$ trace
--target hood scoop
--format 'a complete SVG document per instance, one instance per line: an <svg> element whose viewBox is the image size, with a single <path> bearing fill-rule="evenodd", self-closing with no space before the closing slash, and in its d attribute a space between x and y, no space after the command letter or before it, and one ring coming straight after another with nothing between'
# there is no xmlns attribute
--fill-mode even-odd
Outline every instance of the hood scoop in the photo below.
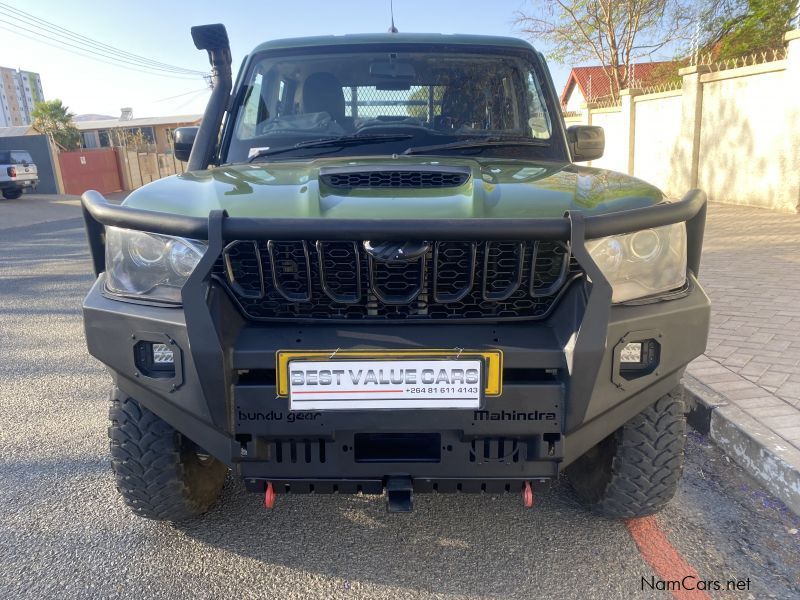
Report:
<svg viewBox="0 0 800 600"><path fill-rule="evenodd" d="M381 165L369 166L362 165L346 167L325 167L320 169L319 177L320 183L329 188L337 190L368 189L431 189L460 187L470 179L470 169L466 167L444 167L428 165L422 165L403 167L389 167Z"/></svg>

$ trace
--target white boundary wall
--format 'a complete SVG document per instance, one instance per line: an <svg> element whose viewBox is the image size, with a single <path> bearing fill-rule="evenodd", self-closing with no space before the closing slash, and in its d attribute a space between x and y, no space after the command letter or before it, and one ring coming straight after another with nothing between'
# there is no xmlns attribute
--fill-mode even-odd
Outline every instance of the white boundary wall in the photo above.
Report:
<svg viewBox="0 0 800 600"><path fill-rule="evenodd" d="M784 69L729 78L718 78L727 72L714 73L701 76L703 91L698 174L698 186L707 191L710 198L736 203L790 210L796 209L800 195L800 79L795 80L791 86L788 80L789 70ZM763 67L781 66L771 63Z"/></svg>
<svg viewBox="0 0 800 600"><path fill-rule="evenodd" d="M663 190L669 189L672 172L671 166L673 157L676 152L680 130L682 102L682 91L639 96L634 98L635 118L634 171L636 176L654 184Z"/></svg>
<svg viewBox="0 0 800 600"><path fill-rule="evenodd" d="M592 162L592 166L625 172L627 168L627 160L628 144L622 135L606 135L604 154L600 159ZM621 108L593 109L591 116L591 125L602 126L605 132L621 132L624 126L624 120Z"/></svg>
<svg viewBox="0 0 800 600"><path fill-rule="evenodd" d="M628 173L658 186L670 197L679 197L694 186L703 189L712 201L747 205L791 212L800 212L800 29L787 34L788 59L714 72L705 66L682 68L683 84L678 90L643 95L640 90L622 90L620 106L607 108L584 107L581 115L566 119L568 125L582 123L603 126L607 144L604 156L590 165Z"/></svg>

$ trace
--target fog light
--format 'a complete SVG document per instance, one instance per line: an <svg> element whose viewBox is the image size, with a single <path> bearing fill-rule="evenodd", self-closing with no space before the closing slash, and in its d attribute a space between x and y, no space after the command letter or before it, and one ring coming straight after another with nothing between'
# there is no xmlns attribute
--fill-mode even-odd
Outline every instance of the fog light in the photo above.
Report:
<svg viewBox="0 0 800 600"><path fill-rule="evenodd" d="M167 344L159 343L154 343L152 346L152 361L154 365L174 365L174 352Z"/></svg>
<svg viewBox="0 0 800 600"><path fill-rule="evenodd" d="M642 342L633 342L625 345L621 351L620 358L620 363L641 363L642 359Z"/></svg>
<svg viewBox="0 0 800 600"><path fill-rule="evenodd" d="M182 366L181 351L177 344L164 335L160 338L166 340L162 342L143 340L136 343L133 348L134 358L134 363L137 369L136 376L142 375L146 377L157 379L171 379L180 378Z"/></svg>

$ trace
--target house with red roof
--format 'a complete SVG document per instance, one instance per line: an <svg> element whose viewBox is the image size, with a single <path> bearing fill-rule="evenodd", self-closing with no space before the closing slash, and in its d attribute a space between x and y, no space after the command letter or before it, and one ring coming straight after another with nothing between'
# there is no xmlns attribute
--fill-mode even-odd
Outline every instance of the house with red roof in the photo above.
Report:
<svg viewBox="0 0 800 600"><path fill-rule="evenodd" d="M606 99L611 96L615 86L611 73L610 66L606 71L603 67L599 66L573 67L571 71L561 96L561 103L564 111L579 111L584 103ZM677 73L679 63L672 61L661 61L659 62L638 63L631 65L631 74L632 84L628 87L642 88L664 83ZM619 67L621 77L625 71L625 67Z"/></svg>

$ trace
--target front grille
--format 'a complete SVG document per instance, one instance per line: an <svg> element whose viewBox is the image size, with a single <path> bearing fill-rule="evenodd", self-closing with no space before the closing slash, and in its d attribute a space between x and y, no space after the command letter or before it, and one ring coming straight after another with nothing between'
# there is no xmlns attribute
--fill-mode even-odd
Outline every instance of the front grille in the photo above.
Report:
<svg viewBox="0 0 800 600"><path fill-rule="evenodd" d="M264 456L259 458L265 462L286 463L313 463L324 464L326 461L326 442L322 439L287 439L283 440L271 440L266 443L264 447L265 451Z"/></svg>
<svg viewBox="0 0 800 600"><path fill-rule="evenodd" d="M427 188L443 188L458 187L466 183L469 177L469 170L409 170L395 169L393 170L366 170L356 171L350 170L328 171L323 170L320 174L320 179L323 184L331 188L342 189L373 188L408 188L412 189Z"/></svg>
<svg viewBox="0 0 800 600"><path fill-rule="evenodd" d="M432 242L425 253L407 262L384 262L369 256L360 241L236 241L228 245L215 266L213 274L229 291L247 318L258 321L266 320L421 321L460 319L487 320L539 319L546 316L567 284L580 275L580 268L570 254L567 246L561 242L449 241Z"/></svg>
<svg viewBox="0 0 800 600"><path fill-rule="evenodd" d="M469 462L488 463L502 463L506 464L519 462L523 457L521 457L521 451L523 443L514 439L494 438L480 438L470 441L469 458Z"/></svg>

